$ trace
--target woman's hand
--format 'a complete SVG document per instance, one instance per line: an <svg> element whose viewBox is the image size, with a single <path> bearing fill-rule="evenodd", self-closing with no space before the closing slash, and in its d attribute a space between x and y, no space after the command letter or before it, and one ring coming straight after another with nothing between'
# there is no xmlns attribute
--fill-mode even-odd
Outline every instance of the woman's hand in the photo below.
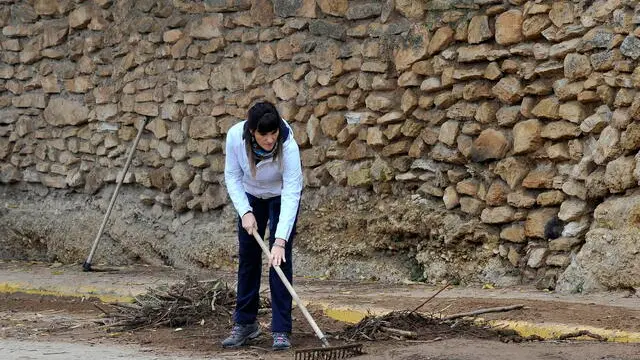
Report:
<svg viewBox="0 0 640 360"><path fill-rule="evenodd" d="M253 235L254 231L257 231L257 223L255 217L252 212L248 212L242 216L242 227L251 235Z"/></svg>
<svg viewBox="0 0 640 360"><path fill-rule="evenodd" d="M278 238L274 242L273 247L272 245L271 252L270 265L275 266L279 266L283 263L286 263L285 252L286 240Z"/></svg>

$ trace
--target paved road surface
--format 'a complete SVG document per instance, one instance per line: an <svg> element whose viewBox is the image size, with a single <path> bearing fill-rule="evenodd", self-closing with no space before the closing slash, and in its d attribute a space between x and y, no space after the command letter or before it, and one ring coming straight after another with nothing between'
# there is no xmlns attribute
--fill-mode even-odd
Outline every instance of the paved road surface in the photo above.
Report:
<svg viewBox="0 0 640 360"><path fill-rule="evenodd" d="M85 360L89 359L94 360L119 360L126 359L149 360L159 360L180 359L184 357L163 357L150 355L141 349L132 347L130 348L101 345L91 345L56 342L28 341L22 341L10 339L2 339L0 342L0 352L2 359L9 360L67 360L72 359Z"/></svg>

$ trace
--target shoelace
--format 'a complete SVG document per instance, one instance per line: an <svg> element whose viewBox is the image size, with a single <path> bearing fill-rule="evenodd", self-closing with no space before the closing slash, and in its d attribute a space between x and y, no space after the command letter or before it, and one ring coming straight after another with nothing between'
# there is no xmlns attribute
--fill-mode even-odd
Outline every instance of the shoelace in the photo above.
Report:
<svg viewBox="0 0 640 360"><path fill-rule="evenodd" d="M241 333L241 327L239 326L234 326L231 331L231 335L234 336L235 336Z"/></svg>
<svg viewBox="0 0 640 360"><path fill-rule="evenodd" d="M288 340L286 334L282 333L278 333L274 334L274 340L277 342L283 342Z"/></svg>

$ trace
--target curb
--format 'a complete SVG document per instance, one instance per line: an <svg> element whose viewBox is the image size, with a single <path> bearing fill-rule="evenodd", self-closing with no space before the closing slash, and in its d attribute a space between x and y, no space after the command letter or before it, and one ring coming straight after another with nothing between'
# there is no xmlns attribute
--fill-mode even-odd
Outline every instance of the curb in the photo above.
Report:
<svg viewBox="0 0 640 360"><path fill-rule="evenodd" d="M70 291L41 288L31 288L28 284L20 283L2 282L4 283L0 283L0 294L25 293L25 294L46 296L63 297L88 298L96 298L105 303L114 302L134 302L134 296L125 296L114 293L102 293L96 289L88 288L80 288Z"/></svg>
<svg viewBox="0 0 640 360"><path fill-rule="evenodd" d="M548 340L556 339L563 335L575 333L579 331L585 330L593 334L601 336L607 339L607 342L624 343L640 343L640 333L617 330L598 328L589 326L571 325L555 323L534 323L522 321L515 321L495 320L493 321L487 321L489 325L495 328L502 328L514 330L524 337L536 335ZM597 341L597 340L587 336L571 338L577 340L590 340Z"/></svg>

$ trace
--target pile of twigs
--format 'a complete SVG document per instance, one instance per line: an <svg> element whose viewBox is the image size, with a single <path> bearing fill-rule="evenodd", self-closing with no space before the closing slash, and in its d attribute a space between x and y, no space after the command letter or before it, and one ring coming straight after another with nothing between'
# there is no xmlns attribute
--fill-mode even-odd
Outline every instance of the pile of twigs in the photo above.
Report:
<svg viewBox="0 0 640 360"><path fill-rule="evenodd" d="M349 341L369 340L370 341L391 339L413 341L436 341L444 338L463 337L468 337L486 339L498 339L506 341L540 340L537 338L523 338L513 331L503 331L499 329L494 329L472 320L478 315L493 312L501 312L522 309L525 305L518 305L481 309L474 311L455 314L443 317L429 314L417 313L420 309L447 288L451 285L447 283L443 287L411 311L395 311L382 316L367 316L355 325L346 327L344 331L337 336Z"/></svg>
<svg viewBox="0 0 640 360"><path fill-rule="evenodd" d="M370 341L394 339L399 340L431 340L455 337L495 338L500 336L494 331L467 320L456 319L452 320L446 320L435 316L427 315L411 311L396 311L380 316L367 316L355 325L346 327L340 337L350 341L359 341L366 340Z"/></svg>
<svg viewBox="0 0 640 360"><path fill-rule="evenodd" d="M107 316L101 321L106 327L124 330L134 330L142 328L163 326L176 327L200 323L210 318L223 316L228 318L232 313L232 309L235 304L236 294L234 290L229 288L227 284L219 280L198 281L194 278L189 277L183 282L177 283L171 286L149 289L147 293L136 297L134 303L109 303L108 308L95 304Z"/></svg>

